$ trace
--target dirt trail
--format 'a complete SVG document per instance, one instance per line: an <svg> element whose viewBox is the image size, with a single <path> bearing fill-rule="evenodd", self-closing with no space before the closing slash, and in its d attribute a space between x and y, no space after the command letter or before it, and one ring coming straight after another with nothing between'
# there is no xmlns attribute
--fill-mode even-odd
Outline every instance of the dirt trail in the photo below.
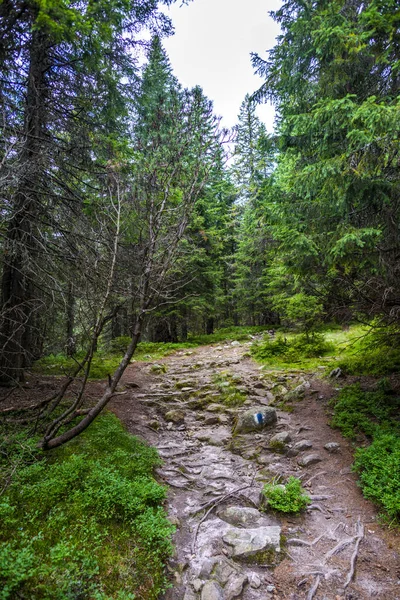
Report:
<svg viewBox="0 0 400 600"><path fill-rule="evenodd" d="M180 352L160 362L167 367L166 373L154 374L150 364L134 364L126 372L124 380L129 392L115 399L112 407L131 432L139 435L158 448L165 463L158 473L159 479L169 485L168 509L171 520L178 526L175 538L176 554L169 566L173 587L165 595L165 600L266 600L271 599L362 600L372 598L400 600L399 535L378 526L376 509L362 497L351 470L352 456L349 443L327 425L326 403L333 391L315 375L298 372L270 372L261 369L247 356L248 344L200 347L192 352ZM312 504L302 516L279 516L259 511L262 487L272 476L299 476L312 498ZM294 402L292 413L277 410L278 423L262 430L232 437L232 426L238 415L252 408L257 415L279 394L299 386L305 391L305 397ZM215 377L232 377L240 390L248 396L245 405L239 408L228 408L221 403ZM269 442L277 433L281 434L273 450ZM329 451L323 447L328 443L339 444Z"/></svg>

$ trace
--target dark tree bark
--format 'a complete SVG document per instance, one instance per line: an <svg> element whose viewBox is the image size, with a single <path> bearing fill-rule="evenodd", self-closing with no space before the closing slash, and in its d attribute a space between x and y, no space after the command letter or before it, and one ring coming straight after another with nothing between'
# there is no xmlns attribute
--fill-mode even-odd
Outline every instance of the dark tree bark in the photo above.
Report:
<svg viewBox="0 0 400 600"><path fill-rule="evenodd" d="M67 339L66 344L66 354L70 357L74 355L76 351L76 342L74 334L75 315L74 312L75 306L75 302L73 286L72 282L69 282L68 286L67 299L67 306L66 335Z"/></svg>
<svg viewBox="0 0 400 600"><path fill-rule="evenodd" d="M213 317L209 317L206 322L206 334L209 335L213 334L214 332L214 319Z"/></svg>
<svg viewBox="0 0 400 600"><path fill-rule="evenodd" d="M48 66L48 54L49 44L47 36L39 31L33 31L30 50L30 60L24 113L24 136L20 159L21 175L12 201L12 215L8 226L4 248L4 259L1 286L0 357L0 383L9 384L23 380L25 367L30 364L34 355L37 315L41 305L41 301L34 284L37 252L36 222L39 209L44 159L44 131L46 111L46 70Z"/></svg>

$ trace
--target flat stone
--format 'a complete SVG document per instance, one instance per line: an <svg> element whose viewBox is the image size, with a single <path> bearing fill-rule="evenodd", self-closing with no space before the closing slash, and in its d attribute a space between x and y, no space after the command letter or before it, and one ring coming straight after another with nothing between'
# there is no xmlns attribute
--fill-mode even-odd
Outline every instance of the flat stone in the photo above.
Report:
<svg viewBox="0 0 400 600"><path fill-rule="evenodd" d="M218 464L214 466L205 466L201 473L201 478L209 480L222 479L233 479L233 473L231 468L227 468L222 464Z"/></svg>
<svg viewBox="0 0 400 600"><path fill-rule="evenodd" d="M168 411L165 415L165 420L174 423L182 423L184 420L185 415L183 411L173 409L173 410Z"/></svg>
<svg viewBox="0 0 400 600"><path fill-rule="evenodd" d="M242 529L231 527L223 536L223 541L233 548L232 557L243 558L250 557L258 552L271 549L276 552L280 552L280 542L281 528L278 526L269 526L253 529Z"/></svg>
<svg viewBox="0 0 400 600"><path fill-rule="evenodd" d="M210 403L207 407L207 411L210 412L219 412L223 410L225 408L220 404L214 403Z"/></svg>
<svg viewBox="0 0 400 600"><path fill-rule="evenodd" d="M219 427L214 430L209 430L201 431L195 434L194 438L200 441L208 442L210 445L221 446L225 444L230 440L231 436L229 430L223 427Z"/></svg>
<svg viewBox="0 0 400 600"><path fill-rule="evenodd" d="M248 576L243 574L241 575L235 576L230 579L224 589L224 596L225 600L232 600L240 596L242 592L244 586L248 580Z"/></svg>
<svg viewBox="0 0 400 600"><path fill-rule="evenodd" d="M263 518L263 516L257 509L248 507L236 506L230 506L218 512L218 516L223 520L228 523L237 527L241 526L244 527L256 527L260 522Z"/></svg>
<svg viewBox="0 0 400 600"><path fill-rule="evenodd" d="M277 417L276 410L272 407L260 406L260 407L247 411L239 415L236 426L233 433L246 433L261 430L267 426L274 425L277 421Z"/></svg>
<svg viewBox="0 0 400 600"><path fill-rule="evenodd" d="M309 382L305 381L286 394L285 397L288 400L295 400L304 398L305 394L309 390L311 386Z"/></svg>
<svg viewBox="0 0 400 600"><path fill-rule="evenodd" d="M269 443L276 443L276 442L285 444L290 443L292 439L290 433L286 431L283 431L276 434L270 439Z"/></svg>
<svg viewBox="0 0 400 600"><path fill-rule="evenodd" d="M189 588L186 588L185 593L183 600L195 600L197 599L197 595Z"/></svg>
<svg viewBox="0 0 400 600"><path fill-rule="evenodd" d="M224 600L223 591L219 584L213 581L207 581L203 587L201 593L201 600Z"/></svg>
<svg viewBox="0 0 400 600"><path fill-rule="evenodd" d="M219 417L216 415L210 415L206 417L204 421L204 425L208 426L218 424L219 422Z"/></svg>
<svg viewBox="0 0 400 600"><path fill-rule="evenodd" d="M329 453L335 453L339 451L340 450L340 446L338 443L334 442L329 442L323 446Z"/></svg>
<svg viewBox="0 0 400 600"><path fill-rule="evenodd" d="M314 454L311 454L305 455L298 460L298 464L303 467L307 467L322 461L322 458L317 454L312 453Z"/></svg>
<svg viewBox="0 0 400 600"><path fill-rule="evenodd" d="M309 440L300 440L294 444L292 449L299 452L304 452L302 451L310 450L313 446L312 442Z"/></svg>

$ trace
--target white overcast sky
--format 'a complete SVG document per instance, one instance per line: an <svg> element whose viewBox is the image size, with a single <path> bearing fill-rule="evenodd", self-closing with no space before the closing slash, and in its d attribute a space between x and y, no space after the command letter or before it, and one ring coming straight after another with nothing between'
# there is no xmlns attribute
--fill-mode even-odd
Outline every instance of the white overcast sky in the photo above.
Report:
<svg viewBox="0 0 400 600"><path fill-rule="evenodd" d="M255 91L263 81L254 74L250 60L250 53L255 52L266 58L266 51L272 47L279 32L278 26L269 15L269 11L279 9L282 0L194 0L188 5L179 7L179 0L166 11L172 20L175 28L175 34L163 42L170 59L174 72L181 84L185 87L200 85L209 99L213 100L216 114L223 116L222 126L232 127L237 121L240 105L246 94ZM256 110L269 131L273 130L274 111L271 105L262 105Z"/></svg>

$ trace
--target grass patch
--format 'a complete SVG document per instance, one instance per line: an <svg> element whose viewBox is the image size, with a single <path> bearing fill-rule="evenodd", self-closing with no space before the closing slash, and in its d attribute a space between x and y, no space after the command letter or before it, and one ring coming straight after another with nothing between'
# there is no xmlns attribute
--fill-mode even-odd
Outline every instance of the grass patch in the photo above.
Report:
<svg viewBox="0 0 400 600"><path fill-rule="evenodd" d="M383 509L387 518L399 521L400 517L400 423L399 419L400 397L392 393L387 384L387 380L381 380L376 391L363 391L358 384L343 388L337 398L331 402L334 406L334 414L332 420L332 425L339 428L344 436L354 440L360 435L367 437L372 442L366 447L358 448L355 453L354 470L359 474L361 487L365 496L373 501Z"/></svg>
<svg viewBox="0 0 400 600"><path fill-rule="evenodd" d="M99 600L155 600L166 586L164 564L171 551L171 527L162 508L166 490L153 479L152 471L160 462L156 451L127 433L114 415L108 413L99 417L85 433L61 448L49 454L44 454L36 448L34 439L10 432L3 435L1 447L2 487L6 485L12 472L12 480L0 498L0 517L2 524L0 536L0 600L16 598L42 600L94 599Z"/></svg>
<svg viewBox="0 0 400 600"><path fill-rule="evenodd" d="M309 497L302 488L300 480L292 476L288 480L286 484L281 484L271 483L264 485L263 492L266 502L266 507L279 512L288 513L298 513L305 509L311 501Z"/></svg>

